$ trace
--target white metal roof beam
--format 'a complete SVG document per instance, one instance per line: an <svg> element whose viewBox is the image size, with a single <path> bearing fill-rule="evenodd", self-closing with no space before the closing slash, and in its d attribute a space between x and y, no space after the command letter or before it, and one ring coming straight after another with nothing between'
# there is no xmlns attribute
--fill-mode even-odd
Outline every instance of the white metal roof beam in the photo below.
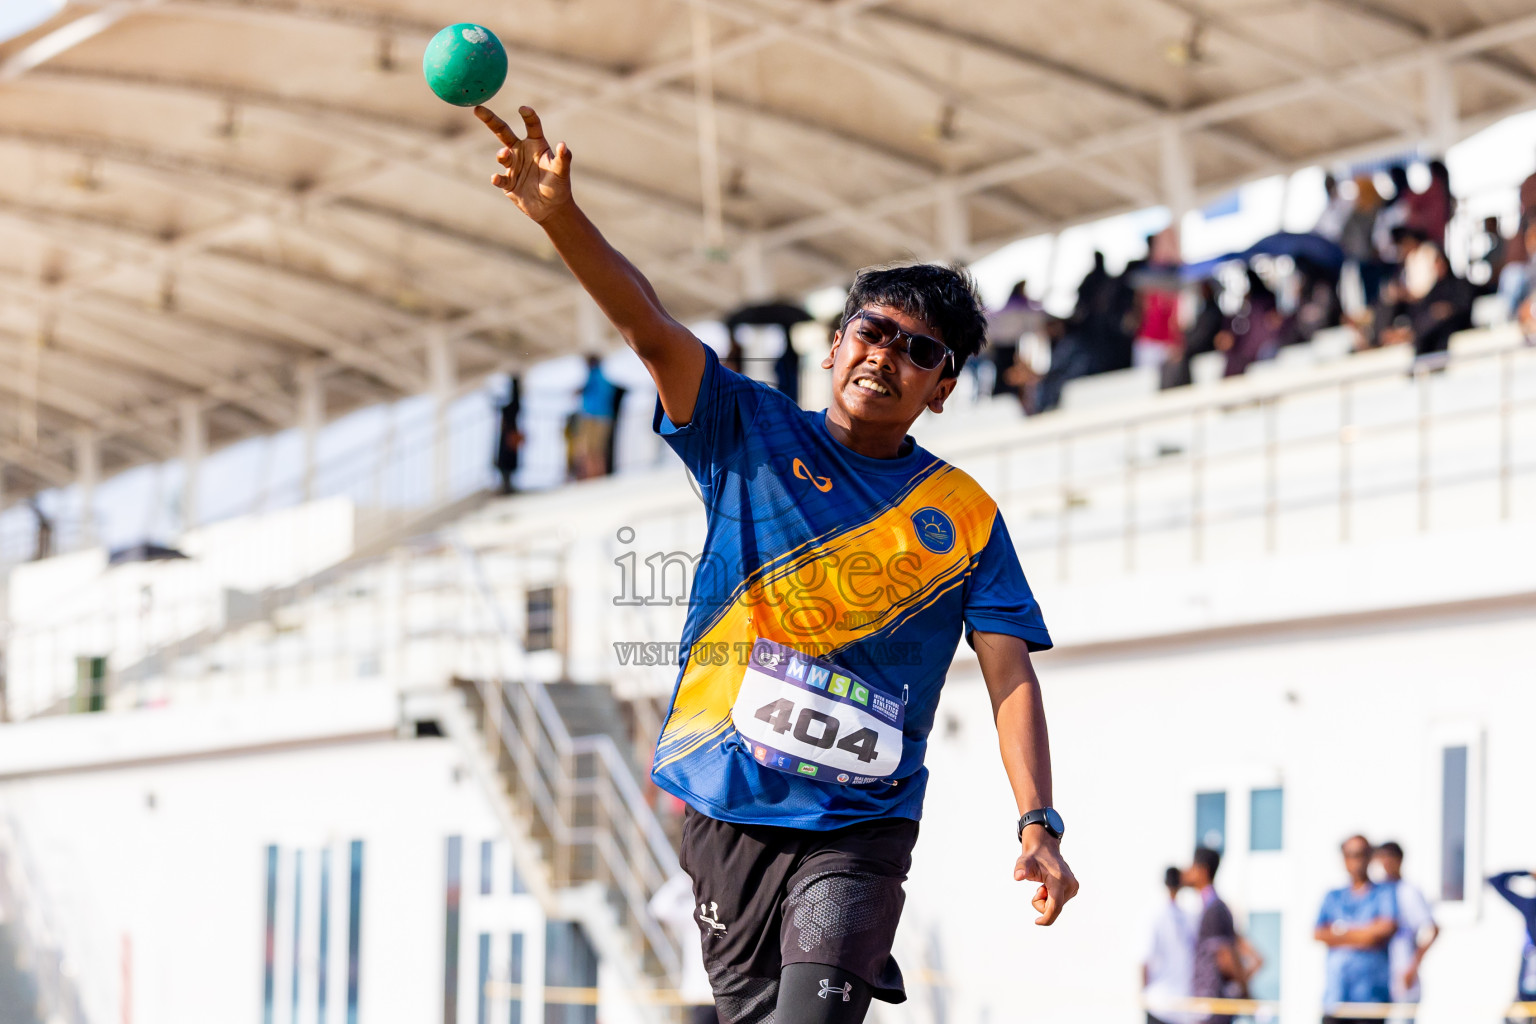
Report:
<svg viewBox="0 0 1536 1024"><path fill-rule="evenodd" d="M1012 158L956 176L956 183L962 193L974 192L1072 163L1094 158L1130 146L1152 144L1158 140L1165 121L1171 121L1184 130L1295 102L1321 89L1321 83L1314 80L1264 88L1242 96L1214 102L1192 110L1154 118L1050 152ZM1447 55L1460 56L1536 34L1536 15L1529 15L1474 31L1441 44ZM893 191L857 206L861 216L881 216L935 200L927 189L916 188ZM835 222L821 214L775 227L762 233L763 242L770 247L814 236L832 228ZM1365 62L1333 78L1345 84L1416 66L1423 58L1418 52ZM1275 163L1268 167L1303 166L1332 159L1334 154L1310 154L1294 161ZM1219 185L1218 190L1232 187L1268 170L1259 168ZM1527 108L1534 99L1526 99L1500 112L1505 116ZM1403 133L1417 139L1419 133ZM1484 117L1474 123L1488 123Z"/></svg>
<svg viewBox="0 0 1536 1024"><path fill-rule="evenodd" d="M1393 30L1427 44L1434 44L1438 38L1433 30L1406 16L1365 0L1313 0L1320 5L1348 14L1372 24ZM1527 69L1500 59L1491 54L1474 52L1467 55L1467 60L1480 70L1497 78L1521 94L1536 90L1536 75Z"/></svg>
<svg viewBox="0 0 1536 1024"><path fill-rule="evenodd" d="M1081 90L1118 103L1143 114L1166 114L1174 111L1158 98L1053 59L1008 45L994 38L956 29L933 20L897 10L885 9L862 15L859 20L898 26L923 33L992 57L1025 72L1038 75L1068 90ZM1221 129L1210 127L1204 131L1212 140L1235 154L1255 162L1275 159L1278 155L1256 143Z"/></svg>

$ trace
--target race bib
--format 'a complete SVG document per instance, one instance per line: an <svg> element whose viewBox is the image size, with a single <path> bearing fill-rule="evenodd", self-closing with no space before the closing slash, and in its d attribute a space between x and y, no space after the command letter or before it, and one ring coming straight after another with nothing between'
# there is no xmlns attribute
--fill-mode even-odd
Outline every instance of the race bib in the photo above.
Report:
<svg viewBox="0 0 1536 1024"><path fill-rule="evenodd" d="M904 705L835 665L800 653L791 648L759 637L755 643L732 714L733 723L756 760L767 767L819 781L846 784L872 783L893 774L900 762L903 748Z"/></svg>

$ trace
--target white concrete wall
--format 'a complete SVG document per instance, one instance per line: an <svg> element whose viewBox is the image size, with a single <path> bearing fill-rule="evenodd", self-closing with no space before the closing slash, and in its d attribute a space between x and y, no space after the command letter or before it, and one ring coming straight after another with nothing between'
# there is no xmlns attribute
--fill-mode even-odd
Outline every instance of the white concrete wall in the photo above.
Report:
<svg viewBox="0 0 1536 1024"><path fill-rule="evenodd" d="M1082 892L1054 928L1036 928L1028 899L1033 886L1012 882L1014 808L998 755L985 691L972 662L958 664L946 688L930 753L931 780L903 927L909 950L934 935L954 1021L1130 1022L1138 1019L1139 966L1167 864L1187 864L1195 842L1195 793L1227 790L1227 852L1216 883L1241 923L1251 910L1283 913L1282 1020L1315 1020L1321 1006L1323 951L1310 934L1323 893L1344 882L1338 844L1351 833L1401 841L1407 853L1404 875L1434 897L1439 886L1441 748L1470 742L1474 762L1467 901L1436 906L1445 933L1424 963L1424 1024L1496 1020L1512 996L1521 929L1516 914L1478 881L1497 870L1536 865L1536 789L1530 759L1536 710L1536 673L1528 651L1536 628L1536 600L1468 613L1412 615L1368 624L1316 628L1037 656L1051 727L1056 801L1069 826L1063 848L1082 883ZM1247 853L1249 789L1284 787L1284 850ZM895 1010L885 1020L918 1020Z"/></svg>
<svg viewBox="0 0 1536 1024"><path fill-rule="evenodd" d="M445 910L445 840L450 834L463 836L459 1021L473 1024L479 932L493 934L493 979L506 981L508 935L525 932L525 977L533 988L524 1020L538 1020L544 917L533 896L511 894L510 852L492 810L449 739L394 739L395 697L382 688L351 688L196 706L41 720L0 728L0 811L22 836L27 867L74 970L90 1020L193 1024L261 1021L267 846L280 847L274 1022L324 1024L316 1018L319 851L332 851L328 1021L345 1021L348 843L364 841L359 1020L415 1024L442 1019ZM294 919L294 852L303 851L300 1012L291 1016ZM492 896L480 896L480 841L497 838ZM17 777L21 765L56 774ZM326 735L372 737L324 744ZM171 762L130 762L155 755ZM322 745L283 750L292 742Z"/></svg>

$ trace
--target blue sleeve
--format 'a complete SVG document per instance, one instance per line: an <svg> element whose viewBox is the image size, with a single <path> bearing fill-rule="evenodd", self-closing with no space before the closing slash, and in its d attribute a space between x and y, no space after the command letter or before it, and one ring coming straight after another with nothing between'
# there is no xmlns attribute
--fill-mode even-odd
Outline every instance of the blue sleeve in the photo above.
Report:
<svg viewBox="0 0 1536 1024"><path fill-rule="evenodd" d="M1334 895L1331 891L1325 897L1319 912L1315 927L1329 927L1338 919L1337 909L1335 905Z"/></svg>
<svg viewBox="0 0 1536 1024"><path fill-rule="evenodd" d="M709 488L719 465L736 450L749 433L752 423L769 393L765 387L720 365L718 357L708 346L703 346L706 358L704 370L690 421L682 426L675 425L665 414L659 396L653 415L653 428L678 455L702 488Z"/></svg>
<svg viewBox="0 0 1536 1024"><path fill-rule="evenodd" d="M1528 917L1536 913L1536 898L1522 896L1511 888L1509 884L1511 879L1529 874L1524 871L1507 871L1491 877L1488 882L1501 896L1524 915Z"/></svg>
<svg viewBox="0 0 1536 1024"><path fill-rule="evenodd" d="M1399 915L1397 895L1397 889L1395 885L1378 885L1378 889L1381 893L1378 904L1376 919L1389 918L1395 921L1399 920Z"/></svg>
<svg viewBox="0 0 1536 1024"><path fill-rule="evenodd" d="M966 641L974 647L973 633L978 630L1015 636L1026 641L1029 651L1049 650L1053 645L1039 607L1026 580L1000 512L996 512L988 539L966 584L964 615Z"/></svg>

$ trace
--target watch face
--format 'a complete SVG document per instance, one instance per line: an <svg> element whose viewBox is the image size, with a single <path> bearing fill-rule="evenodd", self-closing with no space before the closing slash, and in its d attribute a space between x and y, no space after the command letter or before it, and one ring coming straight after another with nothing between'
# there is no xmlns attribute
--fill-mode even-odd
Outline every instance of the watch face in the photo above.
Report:
<svg viewBox="0 0 1536 1024"><path fill-rule="evenodd" d="M1045 822L1049 830L1056 834L1059 839L1064 833L1064 824L1063 820L1057 811L1051 807L1045 810Z"/></svg>

